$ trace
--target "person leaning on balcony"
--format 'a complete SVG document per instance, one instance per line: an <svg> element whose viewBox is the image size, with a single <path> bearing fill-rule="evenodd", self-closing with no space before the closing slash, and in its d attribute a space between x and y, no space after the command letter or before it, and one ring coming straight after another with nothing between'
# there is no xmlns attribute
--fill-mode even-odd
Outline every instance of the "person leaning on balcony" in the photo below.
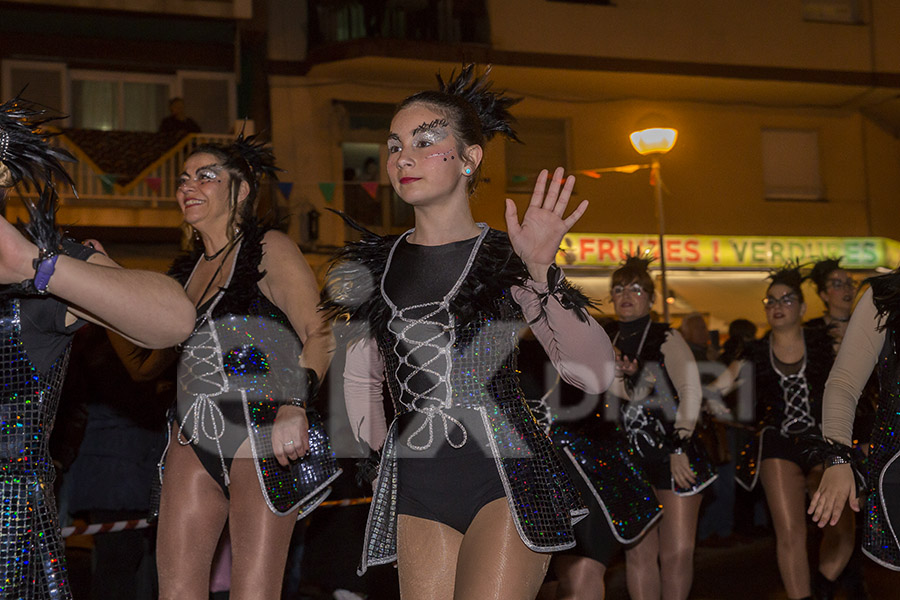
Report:
<svg viewBox="0 0 900 600"><path fill-rule="evenodd" d="M841 574L851 555L854 544L853 522L847 515L825 530L820 547L818 565L812 582L807 555L806 495L817 488L823 469L810 452L814 448L810 438L819 434L822 418L822 398L826 379L834 361L833 340L826 330L820 327L805 328L801 322L807 308L801 287L803 278L798 267L788 265L772 274L763 303L770 330L762 339L748 342L742 359L733 362L712 386L723 391L731 389L744 362L753 366L758 433L744 449L736 473L737 482L750 491L761 478L775 531L777 564L789 599L809 599L815 588L817 598L833 598L834 580Z"/></svg>
<svg viewBox="0 0 900 600"><path fill-rule="evenodd" d="M17 98L0 106L0 182L5 188L21 183L42 193L40 202L27 202L32 221L26 226L30 241L5 219L0 219L0 376L3 382L0 415L4 425L0 431L0 553L0 598L71 598L53 491L54 470L48 447L74 332L88 320L117 331L139 345L158 348L176 343L190 332L196 312L177 282L161 274L123 269L100 252L61 237L55 226L56 194L51 176L70 182L60 161L72 158L49 145L37 128L47 120Z"/></svg>
<svg viewBox="0 0 900 600"><path fill-rule="evenodd" d="M611 296L617 319L607 324L607 332L613 339L617 355L617 378L606 395L607 404L619 403L622 423L637 462L646 474L663 509L662 517L636 542L626 548L626 580L631 598L638 600L665 598L682 600L688 597L693 579L693 557L698 515L702 499L700 492L715 479L714 471L695 433L702 403L702 390L698 368L690 348L678 332L667 324L653 322L650 314L655 295L653 280L648 271L649 259L631 255L611 276Z"/></svg>
<svg viewBox="0 0 900 600"><path fill-rule="evenodd" d="M185 134L196 133L201 133L201 126L191 118L186 115L184 100L178 96L169 100L169 105L170 115L164 118L160 123L158 130L159 133L176 132L181 132Z"/></svg>
<svg viewBox="0 0 900 600"><path fill-rule="evenodd" d="M508 108L515 100L490 90L490 80L469 64L436 90L417 93L403 101L394 115L387 141L389 178L397 194L415 210L415 228L399 236L381 237L366 231L361 242L346 247L329 274L326 306L354 325L344 373L344 390L351 427L359 439L381 452L360 569L398 561L401 598L405 600L440 600L458 598L533 600L542 582L552 552L574 546L573 524L586 512L551 442L524 401L516 370L517 332L527 323L564 379L593 394L605 389L612 378L614 359L608 337L585 309L590 301L568 284L554 261L563 236L588 208L586 199L566 218L574 178L557 169L551 178L542 170L521 224L513 200L506 199L507 234L474 221L469 202L480 175L485 142L497 133L515 139ZM387 427L381 390L386 379L396 417Z"/></svg>

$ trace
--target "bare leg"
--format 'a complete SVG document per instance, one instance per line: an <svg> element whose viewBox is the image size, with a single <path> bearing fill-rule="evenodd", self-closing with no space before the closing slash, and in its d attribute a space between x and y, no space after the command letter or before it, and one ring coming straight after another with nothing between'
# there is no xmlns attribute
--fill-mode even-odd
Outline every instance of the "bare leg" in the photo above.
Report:
<svg viewBox="0 0 900 600"><path fill-rule="evenodd" d="M459 532L452 528L436 521L400 514L398 518L397 540L398 544L398 560L400 595L403 600L452 600L453 596L458 553L463 537Z"/></svg>
<svg viewBox="0 0 900 600"><path fill-rule="evenodd" d="M660 596L659 543L660 531L660 525L654 525L637 544L625 550L626 564L626 580L628 590L631 600L659 600Z"/></svg>
<svg viewBox="0 0 900 600"><path fill-rule="evenodd" d="M228 502L219 486L202 466L193 449L179 444L174 438L167 453L159 516L157 557L160 600L206 600L209 596L210 572L213 556L228 514Z"/></svg>
<svg viewBox="0 0 900 600"><path fill-rule="evenodd" d="M698 517L703 495L679 496L670 490L658 490L657 495L663 506L663 514L659 529L659 555L662 598L666 600L685 600L690 592L693 576L693 561Z"/></svg>
<svg viewBox="0 0 900 600"><path fill-rule="evenodd" d="M846 506L837 524L823 528L823 535L820 548L818 569L825 578L833 582L840 576L847 564L854 550L855 538L855 514ZM823 473L822 467L815 467L807 477L807 484L810 497L817 489Z"/></svg>
<svg viewBox="0 0 900 600"><path fill-rule="evenodd" d="M802 471L798 465L787 460L772 458L763 460L760 466L760 476L766 495L776 535L776 551L779 570L789 598L795 599L808 597L811 593L810 576L806 544L807 528L805 506L806 482Z"/></svg>
<svg viewBox="0 0 900 600"><path fill-rule="evenodd" d="M458 600L469 600L475 598L482 600L533 600L538 593L551 558L551 554L534 552L525 545L518 533L509 509L506 497L495 500L482 507L470 525L460 545L456 571L456 582L454 598Z"/></svg>
<svg viewBox="0 0 900 600"><path fill-rule="evenodd" d="M229 489L231 498L229 514L229 527L232 549L232 570L230 596L231 600L256 599L280 600L285 564L296 519L296 510L287 516L278 516L269 509L260 486L253 459L248 457L249 440L238 451L230 470L231 483Z"/></svg>
<svg viewBox="0 0 900 600"><path fill-rule="evenodd" d="M590 558L563 554L552 557L554 569L559 579L559 584L555 595L556 600L605 600L605 587L604 580L606 565Z"/></svg>

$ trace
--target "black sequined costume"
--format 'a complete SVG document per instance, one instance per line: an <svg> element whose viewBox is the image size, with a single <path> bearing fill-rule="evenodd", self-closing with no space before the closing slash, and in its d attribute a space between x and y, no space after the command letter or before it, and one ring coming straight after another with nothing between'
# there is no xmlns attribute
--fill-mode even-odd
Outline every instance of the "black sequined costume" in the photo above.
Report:
<svg viewBox="0 0 900 600"><path fill-rule="evenodd" d="M397 560L396 530L398 491L398 448L427 451L441 437L451 448L466 449L466 440L484 438L522 541L533 551L550 552L574 546L573 523L587 513L552 444L526 405L516 373L517 333L524 325L522 298L514 299L516 288L540 304L540 310L577 314L584 327L602 337L595 344L604 343L605 335L583 310L589 301L564 281L551 282L551 292L539 292L540 285L530 281L524 264L513 252L506 234L483 226L465 266L442 301L405 307L394 305L383 286L393 252L402 238L366 235L362 242L347 246L329 277L325 307L358 325L356 338L374 341L382 363L373 368L368 382L380 399L380 382L385 377L396 415L384 438L379 474L369 516L360 570ZM419 393L410 382L426 370L435 388ZM400 423L411 413L419 427L399 433ZM349 381L345 372L345 391L350 409ZM599 350L581 348L595 356ZM411 276L408 285L418 285Z"/></svg>
<svg viewBox="0 0 900 600"><path fill-rule="evenodd" d="M3 335L0 345L0 366L2 382L2 399L0 403L0 504L0 597L35 600L63 599L71 598L53 488L56 471L49 454L48 445L56 414L60 393L68 362L71 337L84 322L66 326L67 306L51 296L33 297L6 297L0 300L0 325ZM67 240L62 246L66 254L85 260L93 251Z"/></svg>
<svg viewBox="0 0 900 600"><path fill-rule="evenodd" d="M678 495L692 495L700 492L717 477L708 457L696 440L694 429L701 394L699 375L689 348L680 335L667 324L653 322L647 315L630 322L609 321L604 327L622 354L638 360L638 368L635 374L624 379L624 385L614 386L606 393L605 406L619 408L623 432L629 442L633 461L641 467L650 483L659 489L672 489ZM689 488L680 489L672 480L669 454L676 450L676 446L685 449L697 481ZM671 369L677 369L684 379L682 391L673 381ZM682 406L684 401L680 396L687 392L693 394L694 408ZM644 519L655 518L646 505L643 511ZM679 364L669 364L677 354ZM681 346L681 352L673 353L677 348L671 345ZM627 328L631 337L621 335ZM687 390L689 383L697 389Z"/></svg>
<svg viewBox="0 0 900 600"><path fill-rule="evenodd" d="M804 328L805 356L799 372L790 376L777 370L776 361L771 349L770 334L747 344L743 359L753 366L756 405L755 410L758 427L758 433L743 450L736 466L736 481L746 489L751 491L758 481L760 461L768 457L785 459L799 464L806 473L812 466L804 436L821 433L822 413L822 400L825 383L834 360L832 338L824 328Z"/></svg>
<svg viewBox="0 0 900 600"><path fill-rule="evenodd" d="M270 509L277 515L287 514L299 507L299 518L309 513L329 494L328 484L340 474L324 426L309 409L309 452L289 467L279 465L272 450L271 431L279 406L290 401L301 384L296 361L302 347L286 315L259 290L258 283L265 274L259 270L264 250L262 240L267 230L252 221L241 225L242 236L234 268L225 285L211 300L199 308L195 331L183 346L178 372L178 397L173 416L206 469L227 493L229 468L236 451L248 437L260 484ZM200 257L200 249L174 262L170 274L186 285ZM164 457L159 466L161 480L164 472Z"/></svg>
<svg viewBox="0 0 900 600"><path fill-rule="evenodd" d="M885 340L878 361L878 376L880 387L879 402L866 465L867 474L866 515L864 526L863 552L880 564L894 570L900 570L900 433L900 345L900 272L895 272L868 280L874 293L874 302L879 315L883 316Z"/></svg>

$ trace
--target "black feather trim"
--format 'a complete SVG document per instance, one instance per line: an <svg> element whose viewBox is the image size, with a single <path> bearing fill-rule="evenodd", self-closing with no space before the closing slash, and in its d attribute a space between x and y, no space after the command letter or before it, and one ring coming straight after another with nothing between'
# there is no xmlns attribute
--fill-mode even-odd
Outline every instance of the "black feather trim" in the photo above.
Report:
<svg viewBox="0 0 900 600"><path fill-rule="evenodd" d="M869 278L864 283L870 284L873 292L873 302L876 308L879 319L878 331L895 330L900 324L900 268L890 273Z"/></svg>
<svg viewBox="0 0 900 600"><path fill-rule="evenodd" d="M838 442L826 439L818 434L807 434L801 437L803 452L812 462L821 463L827 463L833 458L839 458L851 465L858 492L866 489L866 481L864 464L865 456L857 449Z"/></svg>
<svg viewBox="0 0 900 600"><path fill-rule="evenodd" d="M53 176L74 188L74 183L62 163L77 161L67 150L49 145L49 139L56 135L41 130L41 127L57 118L47 116L46 111L18 96L0 105L0 162L8 169L12 179L12 186L23 181L26 186L32 185L39 189L52 184Z"/></svg>

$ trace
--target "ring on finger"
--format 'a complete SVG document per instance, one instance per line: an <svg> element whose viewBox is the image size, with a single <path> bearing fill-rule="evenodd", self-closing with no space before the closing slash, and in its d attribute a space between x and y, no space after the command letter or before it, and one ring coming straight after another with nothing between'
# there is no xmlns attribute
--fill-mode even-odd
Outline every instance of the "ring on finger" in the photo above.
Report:
<svg viewBox="0 0 900 600"><path fill-rule="evenodd" d="M295 442L292 440L287 441L289 442L285 442L284 441L283 446L293 446Z"/></svg>

